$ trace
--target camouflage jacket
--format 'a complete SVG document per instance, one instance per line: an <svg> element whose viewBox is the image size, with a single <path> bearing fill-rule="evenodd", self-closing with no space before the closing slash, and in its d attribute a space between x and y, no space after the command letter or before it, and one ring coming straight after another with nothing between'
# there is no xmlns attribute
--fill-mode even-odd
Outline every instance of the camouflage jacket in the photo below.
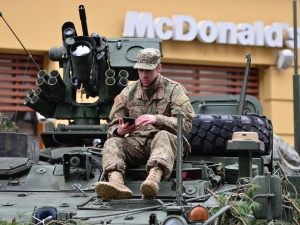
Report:
<svg viewBox="0 0 300 225"><path fill-rule="evenodd" d="M157 120L156 125L148 125L140 128L136 131L130 134L130 136L138 141L142 146L148 138L153 138L156 133L161 130L165 130L170 132L175 135L177 134L177 119L178 111L181 110L183 120L182 125L182 133L185 134L190 131L192 118L195 116L194 111L191 105L185 89L181 84L159 75L161 77L160 82L156 90L149 100L142 88L140 79L124 88L120 94L116 97L110 114L111 120L110 124L108 126L108 138L114 136L114 132L118 127L118 119L127 116L135 118L135 119L141 115L148 114L155 115Z"/></svg>

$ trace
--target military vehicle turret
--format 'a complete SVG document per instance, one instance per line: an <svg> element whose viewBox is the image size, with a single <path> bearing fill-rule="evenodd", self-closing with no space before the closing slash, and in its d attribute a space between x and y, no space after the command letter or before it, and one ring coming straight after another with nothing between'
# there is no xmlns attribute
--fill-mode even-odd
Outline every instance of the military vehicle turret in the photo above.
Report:
<svg viewBox="0 0 300 225"><path fill-rule="evenodd" d="M246 224L270 224L275 221L290 223L297 220L299 211L292 198L296 198L300 176L285 176L272 157L273 145L273 129L271 121L263 115L262 106L256 98L246 95L247 79L251 64L251 54L246 55L247 60L243 88L240 96L191 97L190 100L196 114L191 131L186 136L192 148L191 155L182 155L182 134L178 128L178 155L171 179L161 182L159 194L156 199L142 199L139 187L145 177L145 167L127 168L125 184L133 191L133 199L106 200L94 193L94 184L104 179L102 168L102 157L103 145L106 141L107 124L114 97L132 80L138 79L137 71L133 67L139 49L150 47L157 48L163 51L161 39L131 38L106 38L96 33L89 35L87 26L84 6L80 4L79 9L83 35L79 36L72 21L62 24L62 46L51 48L49 52L50 59L57 62L64 72L39 70L37 77L35 90L29 90L23 103L47 118L54 118L58 120L68 120L67 124L59 123L56 127L52 123L46 124L46 129L41 136L46 149L39 149L39 138L25 134L8 132L1 133L0 180L0 224L128 224L169 225ZM82 103L77 101L76 96L78 92L86 96L89 101ZM181 128L181 118L179 114L177 127Z"/></svg>

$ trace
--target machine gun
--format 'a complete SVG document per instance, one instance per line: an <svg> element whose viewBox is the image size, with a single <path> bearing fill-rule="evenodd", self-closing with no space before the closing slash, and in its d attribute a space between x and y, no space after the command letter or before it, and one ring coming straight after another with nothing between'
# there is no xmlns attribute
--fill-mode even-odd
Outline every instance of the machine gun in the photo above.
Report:
<svg viewBox="0 0 300 225"><path fill-rule="evenodd" d="M81 146L91 141L95 138L99 138L99 134L106 137L106 125L100 124L100 120L107 120L115 97L123 88L127 86L129 80L134 80L138 79L138 73L133 67L136 61L136 55L139 50L149 47L157 48L162 51L160 39L130 38L108 39L96 33L92 33L89 37L87 27L85 9L83 5L79 5L79 11L83 35L78 37L74 24L71 22L64 23L62 27L62 46L51 48L49 52L50 59L53 61L58 61L60 68L63 68L63 77L58 70L52 70L49 74L44 70L39 70L36 81L37 89L29 92L23 103L47 118L51 118L69 120L69 125L58 124L56 131L47 131L41 134L45 147L56 147L61 144L69 146ZM95 99L93 103L81 103L75 100L79 89L86 98L91 98ZM94 131L100 131L97 135Z"/></svg>

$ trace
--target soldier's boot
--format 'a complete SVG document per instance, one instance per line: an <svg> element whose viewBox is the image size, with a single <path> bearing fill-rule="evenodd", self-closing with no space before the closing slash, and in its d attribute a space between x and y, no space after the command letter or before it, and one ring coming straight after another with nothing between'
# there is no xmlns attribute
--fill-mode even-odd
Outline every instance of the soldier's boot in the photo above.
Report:
<svg viewBox="0 0 300 225"><path fill-rule="evenodd" d="M141 185L140 190L142 194L142 198L149 199L155 199L159 191L159 184L162 178L163 174L163 171L157 166L150 169L149 174L147 178Z"/></svg>
<svg viewBox="0 0 300 225"><path fill-rule="evenodd" d="M123 176L120 172L116 171L111 171L113 172L109 172L108 177L109 182L97 182L95 185L95 192L100 196L103 198L108 199L128 199L132 197L132 192L128 187L124 185L124 180Z"/></svg>

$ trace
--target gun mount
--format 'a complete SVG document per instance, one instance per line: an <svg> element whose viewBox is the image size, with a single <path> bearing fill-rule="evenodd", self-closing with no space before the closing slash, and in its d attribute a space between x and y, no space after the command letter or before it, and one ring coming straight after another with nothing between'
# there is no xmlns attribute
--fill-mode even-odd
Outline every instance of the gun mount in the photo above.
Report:
<svg viewBox="0 0 300 225"><path fill-rule="evenodd" d="M83 33L82 37L78 35L73 22L65 22L62 27L62 46L50 48L49 56L52 61L57 61L63 70L62 77L58 70L53 70L48 74L44 69L38 72L36 81L37 89L31 91L23 103L47 118L51 118L69 120L69 126L60 126L55 133L57 139L69 146L77 146L85 142L80 140L81 135L77 135L75 144L68 140L70 136L71 132L80 130L88 132L81 138L93 140L97 135L88 134L90 131L96 129L104 134L106 131L106 125L100 126L100 120L107 120L113 103L114 97L128 84L129 80L135 80L139 78L137 72L133 67L136 61L136 54L140 49L150 47L161 49L161 39L140 39L132 38L108 39L96 33L92 33L89 37L86 21L85 9L83 5L79 5L79 11ZM42 134L43 141L46 147L50 147L57 146L52 137L54 133L49 131ZM91 98L96 99L91 103L79 103L76 99L78 89L87 99Z"/></svg>
<svg viewBox="0 0 300 225"><path fill-rule="evenodd" d="M109 39L94 33L89 37L84 6L80 4L79 9L83 35L79 37L72 21L62 25L62 46L51 48L49 52L50 59L59 63L62 73L58 70L47 71L39 69L36 82L37 88L29 91L23 103L47 118L54 118L70 121L67 125L61 124L50 126L41 135L46 149L39 150L37 137L14 133L3 133L0 139L0 220L12 220L18 213L24 216L16 218L23 224L101 224L194 225L251 223L255 220L271 221L280 220L287 222L293 221L293 204L287 196L282 197L284 192L278 170L276 173L273 158L273 129L271 121L263 115L261 104L256 98L246 95L247 77L250 69L251 55L246 55L247 63L241 96L223 96L195 97L189 98L196 114L193 119L191 131L185 136L192 148L191 154L184 158L180 155L182 144L182 133L178 132L178 151L176 163L170 180L160 182L160 190L156 200L142 199L139 188L145 177L145 167L127 168L125 184L133 191L133 198L124 200L107 200L95 195L94 184L104 179L102 168L102 148L107 136L106 122L109 122L109 115L115 96L132 80L138 79L137 71L133 68L137 53L141 48L153 47L162 50L161 39L128 38L117 38ZM291 196L296 195L299 185L299 175L284 177L290 179L289 188ZM77 92L94 101L82 103L77 100ZM226 202L222 202L222 196L216 201L217 195L226 196ZM180 132L181 118L180 112L177 121ZM240 215L233 214L240 209L245 210ZM245 197L248 190L252 191L252 196ZM255 189L256 184L261 189Z"/></svg>

